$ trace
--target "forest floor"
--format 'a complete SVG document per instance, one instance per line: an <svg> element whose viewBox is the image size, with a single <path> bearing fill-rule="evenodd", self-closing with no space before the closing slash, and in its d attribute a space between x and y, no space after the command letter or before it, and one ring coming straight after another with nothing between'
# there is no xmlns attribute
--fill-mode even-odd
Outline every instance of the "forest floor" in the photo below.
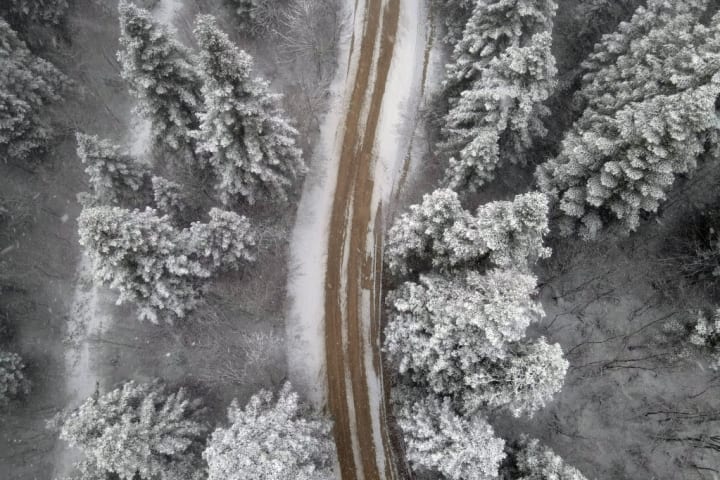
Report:
<svg viewBox="0 0 720 480"><path fill-rule="evenodd" d="M94 285L78 244L76 219L81 210L76 195L88 189L83 169L75 153L75 131L80 131L112 140L146 161L151 161L144 123L132 111L134 105L115 58L119 33L115 1L76 0L69 12L60 42L41 51L75 82L76 90L51 111L61 137L34 170L20 164L0 163L0 189L30 219L0 238L3 273L15 286L2 292L2 313L9 317L15 334L10 349L22 354L28 364L34 392L25 400L12 405L12 413L0 416L0 477L4 480L50 479L69 472L76 455L67 449L46 426L46 422L62 410L75 407L96 389L104 393L123 381L161 378L172 387L183 386L209 406L209 423L224 422L226 407L234 397L243 402L261 388L277 389L286 378L284 323L289 231L295 216L295 206L263 205L245 213L261 231L257 262L236 273L226 275L212 283L207 304L189 322L172 326L138 322L133 307L115 305L116 293ZM266 45L271 39L251 39L236 33L233 19L219 0L180 3L176 0L143 3L154 6L155 18L175 25L181 41L190 42L193 16L199 12L217 14L223 27L245 50L269 54L258 58L256 71L270 79L278 90L294 88L294 95L284 101L289 114L299 120L302 147L309 153L317 133L307 104L293 103L311 98L293 76L298 72L279 62ZM306 80L321 89L323 82L308 74ZM321 109L324 99L313 97L313 108Z"/></svg>

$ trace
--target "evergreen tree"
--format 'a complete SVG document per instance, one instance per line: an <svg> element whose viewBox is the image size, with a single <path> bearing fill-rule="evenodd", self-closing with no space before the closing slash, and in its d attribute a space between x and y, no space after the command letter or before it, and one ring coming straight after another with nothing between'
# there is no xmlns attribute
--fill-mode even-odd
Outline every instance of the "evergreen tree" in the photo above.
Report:
<svg viewBox="0 0 720 480"><path fill-rule="evenodd" d="M213 274L221 270L239 269L241 260L250 261L254 259L249 250L255 245L254 234L248 221L234 213L211 209L209 223L194 223L187 229L179 230L172 225L169 216L160 216L152 209L130 211L116 207L96 207L83 210L78 220L80 241L90 255L97 280L119 291L119 302L132 301L138 305L140 320L147 319L155 323L160 318L170 321L175 318L183 318L196 307L204 291L204 285Z"/></svg>
<svg viewBox="0 0 720 480"><path fill-rule="evenodd" d="M549 448L540 444L537 439L531 439L524 435L515 456L515 461L519 476L517 480L587 480L580 471L569 465L565 464L564 460Z"/></svg>
<svg viewBox="0 0 720 480"><path fill-rule="evenodd" d="M0 5L0 16L17 28L26 28L30 23L49 24L55 25L60 23L66 12L68 7L67 0L4 0Z"/></svg>
<svg viewBox="0 0 720 480"><path fill-rule="evenodd" d="M505 456L503 440L495 436L493 429L483 417L477 416L466 417L457 414L453 409L448 398L442 401L434 397L427 397L417 401L416 397L402 399L394 410L399 425L403 432L406 445L405 453L407 459L415 469L423 469L440 473L445 478L453 480L494 480L498 478L498 469Z"/></svg>
<svg viewBox="0 0 720 480"><path fill-rule="evenodd" d="M462 36L455 46L446 73L446 87L454 94L469 87L476 80L481 79L484 75L484 70L493 58L499 57L510 47L520 48L531 45L533 34L551 31L557 5L554 0L476 0L472 2L464 2L460 0L445 0L446 2L458 6L463 10L473 3L472 12L462 32Z"/></svg>
<svg viewBox="0 0 720 480"><path fill-rule="evenodd" d="M334 446L330 436L331 423L320 416L304 414L300 407L297 394L291 391L290 385L286 384L274 402L272 393L264 390L253 396L245 408L241 410L235 400L228 411L230 427L216 429L210 438L203 456L208 464L208 480L255 480L278 479L309 480L329 480L334 477L331 467L334 455Z"/></svg>
<svg viewBox="0 0 720 480"><path fill-rule="evenodd" d="M119 5L121 37L118 58L122 66L122 76L129 83L131 92L139 99L138 111L152 121L152 135L156 145L164 145L175 152L187 146L192 148L190 132L198 127L197 112L203 105L200 97L201 79L193 64L195 60L189 51L178 42L166 26L154 20L149 12L124 0Z"/></svg>
<svg viewBox="0 0 720 480"><path fill-rule="evenodd" d="M102 396L95 394L75 410L66 414L60 420L60 438L82 451L86 459L78 466L86 478L118 478L122 480L199 480L204 478L201 456L203 439L208 428L198 419L202 412L199 401L188 398L183 388L174 393L168 393L162 384L137 384L132 381Z"/></svg>
<svg viewBox="0 0 720 480"><path fill-rule="evenodd" d="M21 358L18 354L2 351L0 351L0 408L6 406L11 400L19 398L20 396L28 394L30 390L30 383L24 372L25 366Z"/></svg>
<svg viewBox="0 0 720 480"><path fill-rule="evenodd" d="M655 213L678 175L692 173L702 155L716 156L719 146L716 100L720 94L720 16L716 15L707 27L699 22L697 11L684 13L698 2L664 2L652 0L647 9L640 8L629 24L622 24L619 34L606 36L586 66L588 70L581 94L586 100L587 106L583 114L563 140L561 154L537 169L540 189L558 199L562 232L568 234L576 231L585 237L594 238L603 227L610 225L626 232L637 229L642 215Z"/></svg>
<svg viewBox="0 0 720 480"><path fill-rule="evenodd" d="M85 171L88 175L94 201L105 204L122 205L141 203L144 196L142 189L146 184L148 169L140 164L128 154L121 153L119 148L107 140L101 140L96 136L76 133L77 155L85 166Z"/></svg>
<svg viewBox="0 0 720 480"><path fill-rule="evenodd" d="M261 197L286 200L294 180L305 172L300 150L296 146L297 131L290 126L279 106L279 96L269 93L267 82L251 78L252 58L232 43L227 35L218 29L214 19L210 16L201 16L196 24L195 33L200 49L200 64L204 81L203 93L205 101L205 112L201 116L198 153L207 157L207 162L217 178L216 188L223 203L231 204L238 200L243 199L252 204Z"/></svg>
<svg viewBox="0 0 720 480"><path fill-rule="evenodd" d="M546 198L540 193L519 194L511 201L498 201L479 206L475 217L462 208L457 193L448 189L439 189L424 196L421 204L411 206L409 211L396 220L388 234L385 249L385 261L390 273L397 277L406 277L411 274L427 271L431 268L443 272L462 267L478 267L487 263L498 266L524 269L538 259L549 256L550 251L543 246L543 237L548 231L547 221L548 207Z"/></svg>
<svg viewBox="0 0 720 480"><path fill-rule="evenodd" d="M534 277L515 271L492 270L483 276L475 272L466 273L462 282L435 276L421 276L419 284L408 282L388 295L389 321L386 330L384 347L389 359L396 365L402 378L435 394L452 397L463 413L472 414L485 406L506 408L515 415L532 414L560 390L568 366L558 345L549 345L542 339L535 343L520 342L528 325L542 316L542 307L532 299L536 281Z"/></svg>
<svg viewBox="0 0 720 480"><path fill-rule="evenodd" d="M496 169L501 162L525 163L525 153L532 145L533 138L545 136L547 132L541 119L550 112L543 104L550 96L555 87L556 68L551 49L551 34L545 31L532 37L529 45L524 47L510 46L501 54L490 61L470 87L462 92L445 119L442 131L444 139L439 145L440 150L449 158L449 166L443 182L454 189L467 189L474 190L494 178Z"/></svg>
<svg viewBox="0 0 720 480"><path fill-rule="evenodd" d="M26 159L30 154L46 148L53 131L43 119L42 110L45 106L60 99L60 95L70 81L50 63L33 55L24 43L4 20L0 19L0 99L0 153L11 159Z"/></svg>

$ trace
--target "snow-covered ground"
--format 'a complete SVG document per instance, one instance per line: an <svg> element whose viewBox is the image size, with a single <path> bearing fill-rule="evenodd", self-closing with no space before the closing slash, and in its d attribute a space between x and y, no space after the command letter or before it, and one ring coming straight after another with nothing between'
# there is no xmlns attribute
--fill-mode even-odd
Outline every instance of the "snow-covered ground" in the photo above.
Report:
<svg viewBox="0 0 720 480"><path fill-rule="evenodd" d="M323 407L326 402L327 385L325 365L324 296L327 247L331 209L337 180L343 123L360 49L351 50L352 31L362 32L362 15L354 15L352 2L345 0L345 6L352 20L344 26L338 51L338 64L336 76L331 85L331 103L322 123L319 141L313 157L310 161L310 169L304 187L291 240L290 257L290 274L288 282L289 305L286 325L287 353L289 377L299 392L316 407ZM363 2L359 2L358 11L363 8Z"/></svg>

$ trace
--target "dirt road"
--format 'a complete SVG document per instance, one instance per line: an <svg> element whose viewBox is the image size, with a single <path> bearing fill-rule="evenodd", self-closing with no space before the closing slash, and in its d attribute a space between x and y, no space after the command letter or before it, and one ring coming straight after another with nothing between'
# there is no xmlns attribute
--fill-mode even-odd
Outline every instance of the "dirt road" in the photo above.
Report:
<svg viewBox="0 0 720 480"><path fill-rule="evenodd" d="M388 436L385 419L386 405L380 361L379 338L382 235L380 222L379 205L373 205L374 144L383 97L395 45L400 8L400 0L366 0L363 12L355 12L364 18L362 32L354 32L352 46L360 49L354 82L341 136L340 163L330 222L325 293L325 325L328 386L328 405L335 422L335 436L343 480L365 479L369 480L398 478L394 456Z"/></svg>

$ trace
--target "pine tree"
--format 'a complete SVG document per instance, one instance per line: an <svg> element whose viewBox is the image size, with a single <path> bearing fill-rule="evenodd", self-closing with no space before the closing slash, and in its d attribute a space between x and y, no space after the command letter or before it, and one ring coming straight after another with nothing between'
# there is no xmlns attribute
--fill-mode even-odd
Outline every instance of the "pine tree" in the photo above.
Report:
<svg viewBox="0 0 720 480"><path fill-rule="evenodd" d="M543 340L534 343L522 342L527 326L542 316L542 307L531 298L536 282L535 277L516 271L493 270L484 275L469 271L461 282L437 276L421 276L419 285L408 281L387 297L389 319L385 334L384 348L390 361L396 365L402 378L435 394L452 397L463 413L471 414L486 406L506 408L515 415L532 414L546 403L561 388L568 365L558 345L549 345Z"/></svg>
<svg viewBox="0 0 720 480"><path fill-rule="evenodd" d="M264 390L253 396L245 408L241 409L235 400L228 411L230 427L216 429L210 438L203 456L208 463L208 480L254 480L277 479L310 480L329 480L334 477L331 467L334 455L334 446L330 436L331 426L329 421L319 416L304 414L298 402L298 396L287 383L279 393L277 400L273 401L273 394Z"/></svg>
<svg viewBox="0 0 720 480"><path fill-rule="evenodd" d="M588 70L581 94L588 106L563 141L560 155L539 167L537 174L540 189L558 199L562 233L579 232L583 237L593 238L607 225L625 232L636 230L642 216L656 212L677 176L692 173L702 155L715 156L720 144L718 138L720 127L716 112L716 100L720 94L720 16L716 15L707 27L698 22L697 2L675 2L670 9L670 3L652 0L646 9L640 8L629 24L622 24L619 34L606 36L586 66Z"/></svg>
<svg viewBox="0 0 720 480"><path fill-rule="evenodd" d="M102 204L127 205L142 204L145 196L142 190L146 185L149 169L140 164L128 154L121 153L119 147L106 140L101 140L96 136L76 133L77 155L85 166L85 171L88 175L94 201Z"/></svg>
<svg viewBox="0 0 720 480"><path fill-rule="evenodd" d="M442 132L444 139L438 146L449 159L449 166L443 182L454 189L467 189L474 190L494 178L496 169L501 162L525 163L525 154L532 145L533 139L545 136L547 132L541 119L550 112L543 104L551 95L555 87L556 66L551 49L551 34L545 31L532 37L529 45L524 47L510 46L500 55L492 59L469 88L463 91L446 117Z"/></svg>
<svg viewBox="0 0 720 480"><path fill-rule="evenodd" d="M210 213L211 221L206 224L198 222L183 230L176 229L168 216L159 217L154 209L129 211L118 207L85 208L78 219L80 240L92 260L96 280L119 291L119 303L130 301L138 305L140 320L147 319L155 323L161 318L170 321L176 318L183 318L198 305L204 291L205 283L217 271L239 269L241 260L252 261L254 257L249 251L255 245L254 234L247 220L234 213L213 209Z"/></svg>
<svg viewBox="0 0 720 480"><path fill-rule="evenodd" d="M129 84L131 92L138 98L138 111L152 121L152 135L156 145L163 145L176 152L186 147L193 148L190 133L198 127L197 113L202 106L200 95L201 80L194 64L195 60L190 52L175 39L173 33L164 25L154 20L149 12L123 0L119 5L121 37L118 58L122 66L122 76Z"/></svg>
<svg viewBox="0 0 720 480"><path fill-rule="evenodd" d="M0 153L11 159L26 159L30 154L45 149L52 136L52 130L43 119L42 111L48 104L60 100L60 94L69 84L69 80L50 63L33 55L24 43L4 20L0 19L0 88Z"/></svg>
<svg viewBox="0 0 720 480"><path fill-rule="evenodd" d="M0 408L6 406L11 401L29 393L30 389L30 383L24 373L25 365L22 359L18 354L2 351L0 351Z"/></svg>
<svg viewBox="0 0 720 480"><path fill-rule="evenodd" d="M549 448L540 444L538 440L523 436L515 455L515 461L519 476L517 480L587 480L580 471L569 465L565 464L564 460Z"/></svg>
<svg viewBox="0 0 720 480"><path fill-rule="evenodd" d="M21 27L26 28L28 24L33 23L57 25L63 18L68 8L67 0L4 0L0 6L0 16L17 28Z"/></svg>
<svg viewBox="0 0 720 480"><path fill-rule="evenodd" d="M531 193L517 196L511 201L492 202L479 207L475 217L462 208L457 193L448 189L439 189L424 196L421 204L411 206L409 211L397 219L389 231L385 248L385 262L390 273L399 278L433 269L444 272L463 267L478 267L488 263L498 266L524 269L538 259L549 256L550 251L543 246L543 237L548 231L547 220L548 210L547 199L540 193Z"/></svg>
<svg viewBox="0 0 720 480"><path fill-rule="evenodd" d="M406 446L405 452L407 460L417 469L423 469L440 473L445 478L453 480L494 480L498 478L498 469L505 456L503 440L495 436L493 429L482 416L465 417L457 414L453 409L448 398L442 401L434 397L421 398L418 402L417 397L401 399L395 410L398 423L403 432Z"/></svg>
<svg viewBox="0 0 720 480"><path fill-rule="evenodd" d="M132 381L102 396L94 395L75 410L66 414L60 420L60 438L82 451L86 457L79 467L81 471L96 474L92 478L107 478L108 474L123 480L197 480L204 478L201 453L206 427L198 418L203 413L199 401L188 398L183 388L174 393L168 393L163 385L157 383L147 384L137 384Z"/></svg>
<svg viewBox="0 0 720 480"><path fill-rule="evenodd" d="M252 204L261 197L285 201L294 181L306 171L300 151L296 146L297 131L290 126L279 106L279 96L269 93L267 82L252 78L252 58L232 43L227 35L218 29L214 19L210 16L201 16L196 23L195 33L200 49L200 65L204 81L203 94L205 101L205 112L201 116L198 153L207 157L207 162L217 178L216 188L223 203L231 204L238 200L243 199Z"/></svg>
<svg viewBox="0 0 720 480"><path fill-rule="evenodd" d="M446 73L446 86L450 92L458 92L467 88L470 84L484 75L483 71L493 58L499 57L510 47L521 48L532 44L532 36L537 33L550 32L557 7L555 0L475 0L471 15L464 27L461 38L454 47L451 60ZM445 0L459 5L463 0Z"/></svg>

